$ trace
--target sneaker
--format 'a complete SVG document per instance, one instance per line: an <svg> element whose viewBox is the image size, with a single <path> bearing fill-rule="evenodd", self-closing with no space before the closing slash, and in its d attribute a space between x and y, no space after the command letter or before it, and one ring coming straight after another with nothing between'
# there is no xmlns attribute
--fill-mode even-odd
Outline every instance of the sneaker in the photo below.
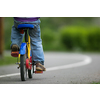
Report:
<svg viewBox="0 0 100 100"><path fill-rule="evenodd" d="M39 63L37 63L36 66L36 71L46 71L46 68L44 67L45 66Z"/></svg>
<svg viewBox="0 0 100 100"><path fill-rule="evenodd" d="M11 49L12 51L11 52L19 51L19 47L16 45L12 45Z"/></svg>

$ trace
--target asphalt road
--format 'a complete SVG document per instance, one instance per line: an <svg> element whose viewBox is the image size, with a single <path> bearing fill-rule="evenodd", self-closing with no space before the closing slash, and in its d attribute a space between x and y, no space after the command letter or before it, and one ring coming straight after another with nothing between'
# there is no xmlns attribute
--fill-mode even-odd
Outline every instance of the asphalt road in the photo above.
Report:
<svg viewBox="0 0 100 100"><path fill-rule="evenodd" d="M32 79L27 79L27 81L22 82L20 78L19 69L17 69L17 65L13 65L5 66L0 67L0 84L89 84L95 82L100 82L100 54L84 53L71 53L53 52L45 52L45 66L47 69L47 71L42 74L34 74Z"/></svg>

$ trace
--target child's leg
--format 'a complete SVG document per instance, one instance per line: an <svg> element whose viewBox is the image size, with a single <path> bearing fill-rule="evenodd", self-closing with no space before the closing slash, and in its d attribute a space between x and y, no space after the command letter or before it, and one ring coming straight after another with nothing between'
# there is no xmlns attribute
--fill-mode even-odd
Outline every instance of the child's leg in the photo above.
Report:
<svg viewBox="0 0 100 100"><path fill-rule="evenodd" d="M35 25L34 29L30 29L29 31L30 39L31 37L31 42L32 56L32 60L36 62L40 62L43 66L44 64L44 55L43 51L42 42L40 35L41 34L40 29L40 27L38 23L37 25Z"/></svg>
<svg viewBox="0 0 100 100"><path fill-rule="evenodd" d="M11 43L12 41L11 46L12 48L12 45L16 44L20 49L20 46L22 42L24 34L20 34L20 31L16 28L14 27L16 26L12 26L11 37Z"/></svg>

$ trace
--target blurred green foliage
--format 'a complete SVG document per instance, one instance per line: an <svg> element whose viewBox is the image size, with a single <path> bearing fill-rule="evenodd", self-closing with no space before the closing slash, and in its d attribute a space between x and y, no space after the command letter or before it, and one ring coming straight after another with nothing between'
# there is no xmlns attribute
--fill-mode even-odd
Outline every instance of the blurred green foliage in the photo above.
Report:
<svg viewBox="0 0 100 100"><path fill-rule="evenodd" d="M9 50L10 49L11 39L11 30L13 23L13 18L11 17L5 17L4 20L4 39L5 45L4 46L6 50Z"/></svg>
<svg viewBox="0 0 100 100"><path fill-rule="evenodd" d="M40 23L41 29L41 36L44 50L47 51L51 51L49 50L56 51L65 51L67 50L86 51L92 50L97 51L95 50L99 51L100 50L99 47L99 28L96 28L96 24L94 25L95 20L99 18L87 17L42 17L41 20L41 25ZM13 23L13 18L11 17L5 17L4 19L4 23L5 41L5 49L8 50L10 49L11 40L11 30ZM93 26L95 27L90 27ZM92 45L89 44L91 43Z"/></svg>
<svg viewBox="0 0 100 100"><path fill-rule="evenodd" d="M66 47L67 50L76 51L100 51L100 28L98 27L94 27L90 26L92 27L88 26L90 27L75 26L69 26L62 28L60 32L61 32L61 38L63 43Z"/></svg>

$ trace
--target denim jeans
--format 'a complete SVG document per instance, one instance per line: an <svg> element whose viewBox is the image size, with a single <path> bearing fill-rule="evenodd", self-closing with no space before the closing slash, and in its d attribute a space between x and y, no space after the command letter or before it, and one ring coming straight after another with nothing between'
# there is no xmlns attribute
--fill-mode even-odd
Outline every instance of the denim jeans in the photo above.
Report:
<svg viewBox="0 0 100 100"><path fill-rule="evenodd" d="M31 45L32 57L33 62L40 62L43 66L44 64L44 55L42 43L41 37L40 24L40 19L36 20L38 21L30 22L21 22L14 20L14 25L12 26L11 37L11 43L12 41L11 46L14 44L18 45L19 49L23 40L24 34L20 34L20 30L16 27L20 24L26 24L24 23L29 24L33 24L34 25L34 29L29 29L28 32L30 36L31 41Z"/></svg>

